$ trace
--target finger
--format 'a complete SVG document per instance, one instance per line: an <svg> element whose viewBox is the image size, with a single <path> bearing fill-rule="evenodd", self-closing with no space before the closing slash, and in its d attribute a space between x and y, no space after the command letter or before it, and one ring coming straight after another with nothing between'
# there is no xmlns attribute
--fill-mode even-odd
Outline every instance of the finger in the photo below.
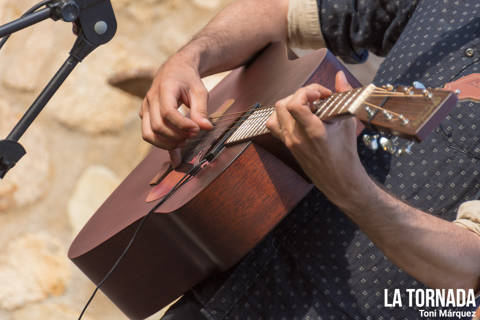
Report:
<svg viewBox="0 0 480 320"><path fill-rule="evenodd" d="M266 123L266 127L269 129L273 136L282 141L284 140L282 133L282 131L278 121L277 115L278 114L274 111L267 121Z"/></svg>
<svg viewBox="0 0 480 320"><path fill-rule="evenodd" d="M139 111L139 115L140 119L144 119L143 118L144 109L147 108L146 103L147 105L147 100L145 97L144 100L143 99L142 104Z"/></svg>
<svg viewBox="0 0 480 320"><path fill-rule="evenodd" d="M173 127L179 130L190 132L198 132L199 128L197 124L183 115L177 110L178 106L178 101L180 98L180 94L179 90L172 90L170 87L164 86L160 88L160 96L155 96L151 100L149 96L149 102L152 106L150 109L152 119L152 123L161 123L160 119L165 120L162 122L168 122ZM154 115L152 109L157 111Z"/></svg>
<svg viewBox="0 0 480 320"><path fill-rule="evenodd" d="M191 135L188 131L184 131L180 130L169 123L164 121L162 117L158 117L154 122L152 113L149 110L148 112L150 120L150 127L153 132L157 137L161 137L173 143L178 143L182 142Z"/></svg>
<svg viewBox="0 0 480 320"><path fill-rule="evenodd" d="M337 133L332 134L339 134L338 132L343 131L341 130L348 132L348 135L352 137L352 140L356 140L358 129L359 124L358 120L355 116L349 115L343 115L330 120L327 122L325 122L325 130L332 132L334 129Z"/></svg>
<svg viewBox="0 0 480 320"><path fill-rule="evenodd" d="M317 116L313 114L310 106L313 101L317 100L325 94L331 94L331 91L319 85L311 85L299 90L298 90L289 102L287 106L287 109L291 115L300 125L305 126L318 125L319 120Z"/></svg>
<svg viewBox="0 0 480 320"><path fill-rule="evenodd" d="M304 87L304 89L316 91L320 93L322 97L330 96L332 93L333 92L329 89L321 85L316 83L313 83L309 85Z"/></svg>
<svg viewBox="0 0 480 320"><path fill-rule="evenodd" d="M314 99L309 101L309 106L312 112L314 112L316 111L318 107L314 106L313 102L314 102L322 98L330 96L333 92L329 89L319 84L315 83L313 83L303 88L310 91L311 89L320 93L320 97Z"/></svg>
<svg viewBox="0 0 480 320"><path fill-rule="evenodd" d="M176 146L174 144L170 142L165 139L158 136L152 131L150 121L150 117L149 113L146 109L143 114L142 123L142 136L144 140L160 148L165 149L172 149Z"/></svg>
<svg viewBox="0 0 480 320"><path fill-rule="evenodd" d="M173 168L178 168L176 167L180 166L182 158L181 155L181 149L179 148L175 148L177 149L170 150L169 153L171 161L171 164Z"/></svg>
<svg viewBox="0 0 480 320"><path fill-rule="evenodd" d="M287 107L291 100L293 96L292 95L278 101L275 105L276 118L277 118L278 125L282 133L280 134L285 135L286 132L292 131L295 121L287 109Z"/></svg>
<svg viewBox="0 0 480 320"><path fill-rule="evenodd" d="M352 86L349 83L343 71L338 71L335 78L335 90L338 92L343 92L347 91L352 90Z"/></svg>
<svg viewBox="0 0 480 320"><path fill-rule="evenodd" d="M213 125L208 119L207 109L208 93L205 87L201 84L197 87L189 90L189 96L191 103L190 107L191 111L191 119L203 130L209 130L213 129Z"/></svg>

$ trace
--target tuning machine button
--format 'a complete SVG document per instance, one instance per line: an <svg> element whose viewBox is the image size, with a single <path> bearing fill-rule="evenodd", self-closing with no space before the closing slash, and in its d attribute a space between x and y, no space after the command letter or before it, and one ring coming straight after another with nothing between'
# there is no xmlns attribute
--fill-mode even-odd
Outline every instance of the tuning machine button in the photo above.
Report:
<svg viewBox="0 0 480 320"><path fill-rule="evenodd" d="M426 88L426 86L422 83L418 81L414 81L413 83L413 87L416 89L425 90Z"/></svg>
<svg viewBox="0 0 480 320"><path fill-rule="evenodd" d="M380 145L384 151L385 151L393 155L394 154L397 152L396 139L397 138L392 139L389 139L385 137L381 137L379 140Z"/></svg>
<svg viewBox="0 0 480 320"><path fill-rule="evenodd" d="M362 137L363 143L366 144L364 145L370 149L370 150L375 151L377 150L379 145L378 142L379 135L377 134L372 135L364 134Z"/></svg>

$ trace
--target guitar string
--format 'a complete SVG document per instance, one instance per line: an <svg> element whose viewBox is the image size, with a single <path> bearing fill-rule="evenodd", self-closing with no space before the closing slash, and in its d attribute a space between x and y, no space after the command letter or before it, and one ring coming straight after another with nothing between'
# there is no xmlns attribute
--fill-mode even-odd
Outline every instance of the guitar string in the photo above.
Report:
<svg viewBox="0 0 480 320"><path fill-rule="evenodd" d="M234 125L232 126L227 125L222 127L220 126L215 126L218 128L225 129L229 128L236 129L242 126L246 121L259 119L264 118L264 115L260 115L256 116L252 116L243 120L239 122L234 122ZM186 141L189 143L196 142L200 142L208 139L212 137L203 137L201 138L197 138L187 139ZM405 110L400 113L404 115L404 116L408 118L408 116L412 115L413 116L418 114L418 112L412 111L408 109ZM401 114L396 113L372 104L368 103L365 103L380 110L385 110L395 115L396 116L395 120L400 120L396 118ZM253 136L247 138L247 139L253 137L255 136Z"/></svg>
<svg viewBox="0 0 480 320"><path fill-rule="evenodd" d="M219 116L213 117L209 117L212 119L218 119L223 118L227 116L241 114L245 113L245 111L240 111L242 112L237 112L227 113ZM332 96L332 95L334 96L346 93L346 92L340 92L334 93L333 94L320 100L326 100ZM255 109L255 111L269 108L273 108L275 106L269 105L267 106L265 106ZM347 92L349 92L348 90Z"/></svg>
<svg viewBox="0 0 480 320"><path fill-rule="evenodd" d="M394 98L421 98L423 97L427 99L428 98L423 95L418 94L416 95L408 95L400 93L401 94L393 94L389 93L385 95L384 93L380 94L378 94L374 92L374 93L369 96L369 98L373 97L374 98L383 98L387 97ZM241 112L237 112L227 113L223 115L209 118L213 120L218 119L214 122L218 123L217 122L226 120L230 120L236 117L241 114L245 113L245 111ZM258 111L274 108L274 106L268 105L270 106L266 106L255 109L255 112ZM330 96L328 97L322 100L322 101L326 101Z"/></svg>
<svg viewBox="0 0 480 320"><path fill-rule="evenodd" d="M249 117L238 122L233 121L234 125L229 127L230 123L223 127L218 126L218 123L230 121L236 117L233 117L234 114L242 114L246 112L227 113L222 116L216 117L218 120L214 123L217 128L225 129L229 128L236 129L240 127L247 121L265 118L265 112L257 112L258 110L263 111L261 110L273 109L275 106L265 106L255 110L253 114ZM378 109L387 111L393 114L398 118L400 115L399 113L393 112L384 108L370 103L365 100L365 104ZM419 113L411 110L411 108L402 110L402 109L396 111L401 112L404 116L415 115ZM198 138L187 139L188 143L196 142L200 142L208 139L212 137L204 137ZM400 93L401 95L383 95L377 97L396 97L401 98L406 97L410 97L412 96ZM229 119L221 119L228 116L233 116ZM418 96L427 98L423 94ZM386 93L390 93L387 90ZM246 139L253 137L252 136Z"/></svg>

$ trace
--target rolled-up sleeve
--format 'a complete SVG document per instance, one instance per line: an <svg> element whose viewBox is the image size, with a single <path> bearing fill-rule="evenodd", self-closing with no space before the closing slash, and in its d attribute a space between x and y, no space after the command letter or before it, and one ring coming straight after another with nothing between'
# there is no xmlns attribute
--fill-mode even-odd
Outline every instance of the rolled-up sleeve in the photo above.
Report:
<svg viewBox="0 0 480 320"><path fill-rule="evenodd" d="M291 47L309 49L316 49L325 47L325 43L320 28L319 14L317 0L289 0L288 19L288 45Z"/></svg>
<svg viewBox="0 0 480 320"><path fill-rule="evenodd" d="M457 213L457 217L454 223L467 229L479 235L480 235L480 200L473 200L475 201L470 201L462 203L459 208Z"/></svg>
<svg viewBox="0 0 480 320"><path fill-rule="evenodd" d="M327 47L337 56L341 57L345 62L352 63L363 62L368 55L368 51L384 57L394 45L415 10L418 0L290 0L288 18L288 36L290 46L304 48L308 47L312 48Z"/></svg>

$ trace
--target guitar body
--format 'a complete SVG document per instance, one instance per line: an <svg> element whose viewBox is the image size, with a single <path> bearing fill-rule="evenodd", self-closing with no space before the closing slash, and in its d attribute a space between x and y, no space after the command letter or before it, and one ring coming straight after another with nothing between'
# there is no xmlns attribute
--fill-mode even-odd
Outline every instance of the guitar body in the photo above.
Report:
<svg viewBox="0 0 480 320"><path fill-rule="evenodd" d="M226 147L216 160L209 164L181 188L149 217L131 248L118 267L103 285L102 290L130 319L142 319L156 312L181 295L193 286L218 271L230 268L244 256L297 205L312 187L285 148L273 138L267 135L257 141L240 143ZM99 283L113 265L128 243L140 220L161 200L157 197L151 198L152 190L168 189L171 183L164 179L154 187L149 182L169 161L167 152L153 147L151 152L110 196L75 238L68 253L70 259L95 283ZM227 113L245 112L258 102L264 105L274 104L278 100L287 96L306 84L316 82L333 89L335 73L344 67L326 50L318 51L299 59L289 60L284 44L274 44L267 48L245 67L235 70L210 92L208 107L209 113L213 113L231 98L234 102ZM347 71L348 78L354 86L360 85ZM171 177L182 178L183 172L172 172Z"/></svg>

